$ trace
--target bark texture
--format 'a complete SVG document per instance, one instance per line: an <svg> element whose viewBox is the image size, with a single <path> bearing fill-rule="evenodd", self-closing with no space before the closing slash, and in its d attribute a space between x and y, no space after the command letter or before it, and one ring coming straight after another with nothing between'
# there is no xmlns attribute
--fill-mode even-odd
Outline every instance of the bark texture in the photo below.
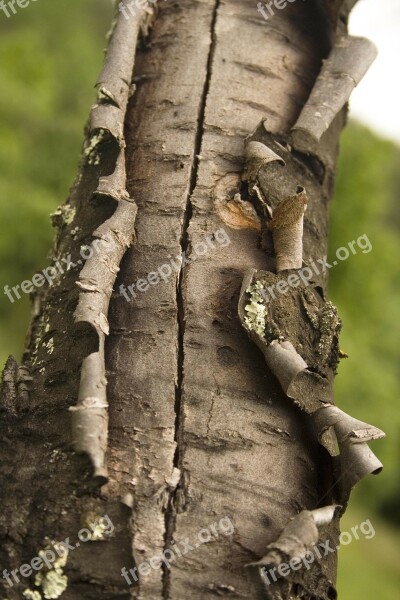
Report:
<svg viewBox="0 0 400 600"><path fill-rule="evenodd" d="M310 417L291 403L240 324L237 308L244 273L250 269L275 271L273 237L243 193L241 177L245 164L244 141L262 119L265 134L284 141L298 119L336 35L340 2L294 2L265 22L252 0L169 0L160 4L148 35L139 44L132 81L136 88L125 117L125 165L117 161L122 145L119 135L106 136L97 143L94 161L90 127L79 173L66 207L62 209L54 252L55 259L70 253L77 264L81 245L91 243L104 223L116 218L115 208L134 200L138 211L128 206L122 220L124 231L111 227L125 249L135 235L136 243L123 257L107 315L110 331L104 345L109 423L107 456L108 482L100 487L89 458L72 450L69 409L77 404L82 363L99 350L98 328L77 327L73 319L81 291L96 282L96 261L88 281L79 274L79 264L34 298L34 315L22 367L10 358L4 371L1 399L1 469L0 562L12 570L29 561L51 540L76 539L79 529L107 513L116 529L107 539L94 539L71 550L63 570L69 580L62 599L122 599L165 600L231 598L306 598L327 600L335 597L336 554L314 565L309 574L299 572L291 582L267 591L249 564L260 560L294 515L336 502L338 496L330 455L317 442ZM339 135L346 113L341 110L320 140L318 154L292 151L292 175L307 183L307 210L304 216L303 260L321 260L327 252L328 205L332 190ZM165 567L143 569L130 586L121 574L121 568L132 569L187 539L194 548ZM10 587L2 581L6 599L22 598L25 589L36 590L32 577ZM170 274L144 291L139 281L168 263ZM337 544L338 518L318 530L321 539ZM234 526L230 535L211 533L225 516ZM124 32L129 49L137 33L137 22L132 18ZM128 197L113 177L126 167ZM104 86L105 103L118 106L119 98ZM290 177L281 179L288 197L296 193ZM307 313L302 312L296 328L310 328ZM199 531L206 529L210 535L199 544ZM314 284L323 291L327 282L322 278ZM105 190L104 181L115 182Z"/></svg>

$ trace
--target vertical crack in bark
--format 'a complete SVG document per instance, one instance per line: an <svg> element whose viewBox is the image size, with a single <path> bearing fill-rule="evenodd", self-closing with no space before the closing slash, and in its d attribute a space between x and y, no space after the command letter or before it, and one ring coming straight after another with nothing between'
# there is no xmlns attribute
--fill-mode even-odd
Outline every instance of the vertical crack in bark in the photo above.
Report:
<svg viewBox="0 0 400 600"><path fill-rule="evenodd" d="M182 398L184 374L184 345L185 323L185 302L183 289L185 272L183 260L178 277L177 294L177 319L178 323L177 338L178 357L177 364L177 375L175 389L175 436L176 448L174 458L174 467L180 469L181 477L177 487L170 492L165 517L165 544L164 549L168 548L172 542L175 529L176 509L176 501L179 493L185 485L184 480L184 475L181 468L183 461L182 441L181 436L183 424L183 413ZM197 125L191 171L185 209L183 217L180 241L182 256L186 256L189 248L189 240L188 231L192 215L192 209L191 198L196 186L200 161L200 155L204 131L204 123L206 107L212 73L212 68L216 42L216 25L220 0L216 0L212 15L210 29L210 44L203 90L199 106ZM163 564L163 599L167 600L170 596L170 572Z"/></svg>

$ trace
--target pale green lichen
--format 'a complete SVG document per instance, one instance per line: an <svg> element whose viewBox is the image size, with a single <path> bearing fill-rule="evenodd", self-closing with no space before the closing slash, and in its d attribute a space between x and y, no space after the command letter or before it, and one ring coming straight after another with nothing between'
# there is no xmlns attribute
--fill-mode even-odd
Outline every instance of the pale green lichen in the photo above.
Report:
<svg viewBox="0 0 400 600"><path fill-rule="evenodd" d="M42 345L47 348L47 352L50 356L54 351L54 339L53 337L49 339L50 340Z"/></svg>
<svg viewBox="0 0 400 600"><path fill-rule="evenodd" d="M58 543L53 541L51 544L50 548L53 549L58 556L57 557L53 564L54 567L58 568L62 568L66 566L68 558L69 551L68 550L62 543Z"/></svg>
<svg viewBox="0 0 400 600"><path fill-rule="evenodd" d="M60 228L64 225L70 225L73 221L75 217L76 212L76 208L69 205L69 204L65 204L58 207L55 212L51 213L50 216L52 222L54 226L56 226Z"/></svg>
<svg viewBox="0 0 400 600"><path fill-rule="evenodd" d="M44 550L40 550L38 554L39 557L45 559L47 550L52 550L57 557L52 564L50 569L45 569L35 575L35 585L42 588L43 596L46 600L53 600L59 598L66 589L68 585L68 578L63 572L63 568L66 565L68 557L68 549L62 544L51 542L46 546Z"/></svg>
<svg viewBox="0 0 400 600"><path fill-rule="evenodd" d="M247 314L245 317L245 325L249 331L252 331L262 338L264 342L268 345L274 340L282 340L284 339L278 326L273 319L268 307L268 302L264 284L261 280L257 280L248 287L246 291L250 296L250 302L244 307Z"/></svg>
<svg viewBox="0 0 400 600"><path fill-rule="evenodd" d="M110 100L113 104L114 103L116 102L111 92L107 90L104 86L98 89L98 91L97 98L99 103L105 102L110 103Z"/></svg>
<svg viewBox="0 0 400 600"><path fill-rule="evenodd" d="M247 314L245 318L245 323L249 330L253 331L260 336L265 336L265 330L266 308L262 294L264 287L258 280L257 282L248 287L246 291L250 296L250 302L244 307Z"/></svg>
<svg viewBox="0 0 400 600"><path fill-rule="evenodd" d="M313 293L308 288L304 288L301 297L302 304L308 318L312 326L315 330L319 330L319 307L317 303Z"/></svg>
<svg viewBox="0 0 400 600"><path fill-rule="evenodd" d="M31 590L30 589L26 589L23 593L23 596L29 600L42 600L42 596L41 596L40 592Z"/></svg>
<svg viewBox="0 0 400 600"><path fill-rule="evenodd" d="M91 137L87 145L84 150L84 156L88 157L88 161L90 165L98 165L100 161L100 156L97 147L103 140L105 138L106 132L105 130L100 128L96 134Z"/></svg>
<svg viewBox="0 0 400 600"><path fill-rule="evenodd" d="M342 323L338 315L338 311L332 302L328 301L322 307L319 316L319 329L320 335L317 347L317 352L323 361L329 361L334 369L335 369L339 361L338 337L342 326Z"/></svg>
<svg viewBox="0 0 400 600"><path fill-rule="evenodd" d="M62 568L56 568L53 570L49 571L45 574L39 573L36 576L35 580L35 584L41 587L43 591L43 595L46 600L54 600L60 597L67 588L68 584L68 580L67 576L63 574Z"/></svg>
<svg viewBox="0 0 400 600"><path fill-rule="evenodd" d="M94 541L103 541L109 534L109 523L105 523L103 517L99 515L92 511L88 511L82 518L82 523L84 527L90 530L90 535L87 540Z"/></svg>
<svg viewBox="0 0 400 600"><path fill-rule="evenodd" d="M43 312L42 316L40 317L37 325L37 329L35 333L35 337L32 352L32 362L34 366L40 367L42 361L38 362L39 351L41 347L43 338L46 331L48 325L50 329L49 321L49 317L47 313Z"/></svg>

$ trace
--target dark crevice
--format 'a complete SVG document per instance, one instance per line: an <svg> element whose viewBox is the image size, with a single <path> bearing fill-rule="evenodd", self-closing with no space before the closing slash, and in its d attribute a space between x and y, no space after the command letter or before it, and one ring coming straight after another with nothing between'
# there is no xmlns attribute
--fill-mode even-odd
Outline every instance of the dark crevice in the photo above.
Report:
<svg viewBox="0 0 400 600"><path fill-rule="evenodd" d="M184 475L181 467L183 462L182 441L183 414L182 397L184 373L184 345L185 323L185 302L183 287L186 267L182 266L178 276L177 297L177 318L178 322L177 341L178 349L177 376L175 390L175 436L176 448L174 458L174 467L181 469L181 478L177 488L170 493L165 516L165 549L169 548L172 542L175 529L176 513L176 501L178 492L184 491ZM206 75L200 101L192 164L190 173L188 190L182 223L182 227L180 240L181 252L186 256L189 250L189 238L188 231L193 212L191 198L196 187L200 160L200 155L204 132L204 124L207 99L210 87L213 60L216 43L216 35L215 30L220 0L216 0L213 11L210 29L210 36L211 40L206 70ZM170 572L163 564L163 587L162 596L164 600L168 600L170 596Z"/></svg>

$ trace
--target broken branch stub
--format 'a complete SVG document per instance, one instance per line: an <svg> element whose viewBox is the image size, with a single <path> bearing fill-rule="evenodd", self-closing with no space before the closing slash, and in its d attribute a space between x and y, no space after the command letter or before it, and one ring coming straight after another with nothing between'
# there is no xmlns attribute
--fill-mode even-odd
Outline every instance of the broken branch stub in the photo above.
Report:
<svg viewBox="0 0 400 600"><path fill-rule="evenodd" d="M322 136L326 132L336 116L349 99L352 92L362 79L377 56L376 46L370 40L363 38L343 35L338 37L328 57L324 62L309 98L291 132L291 140L296 149L307 152L315 148Z"/></svg>
<svg viewBox="0 0 400 600"><path fill-rule="evenodd" d="M105 337L110 332L107 318L112 291L122 258L126 251L134 242L135 237L134 230L137 206L126 190L124 123L128 101L132 90L131 85L137 42L141 21L146 12L143 8L128 20L119 12L109 43L103 68L97 83L98 93L98 103L92 108L89 127L90 137L88 157L106 133L115 143L114 170L112 174L100 178L94 198L102 197L113 203L117 202L115 213L95 231L92 252L81 271L77 284L80 289L78 305L74 315L76 324L88 323L97 334L98 344L97 350L85 357L82 363L77 407L71 407L73 440L75 449L88 455L94 468L94 476L101 485L107 481L106 455L108 436L108 419L104 349Z"/></svg>
<svg viewBox="0 0 400 600"><path fill-rule="evenodd" d="M335 327L333 327L331 352L314 360L314 346L318 345L321 335L319 328L326 304L315 292L316 303L312 327L303 324L300 332L294 329L289 321L274 319L273 315L277 308L283 308L282 314L288 316L287 306L301 304L305 287L301 286L288 292L289 296L279 295L274 299L268 296L283 279L280 275L262 271L250 270L245 273L239 297L238 309L240 321L250 337L263 353L268 367L278 380L285 394L290 398L304 411L310 414L324 406L326 402L331 402L332 392L331 382L333 377L331 362L335 363L332 353L335 354ZM302 356L297 349L303 346L303 354L308 345L307 355ZM296 314L292 314L292 320L296 321ZM298 336L302 333L302 341Z"/></svg>

